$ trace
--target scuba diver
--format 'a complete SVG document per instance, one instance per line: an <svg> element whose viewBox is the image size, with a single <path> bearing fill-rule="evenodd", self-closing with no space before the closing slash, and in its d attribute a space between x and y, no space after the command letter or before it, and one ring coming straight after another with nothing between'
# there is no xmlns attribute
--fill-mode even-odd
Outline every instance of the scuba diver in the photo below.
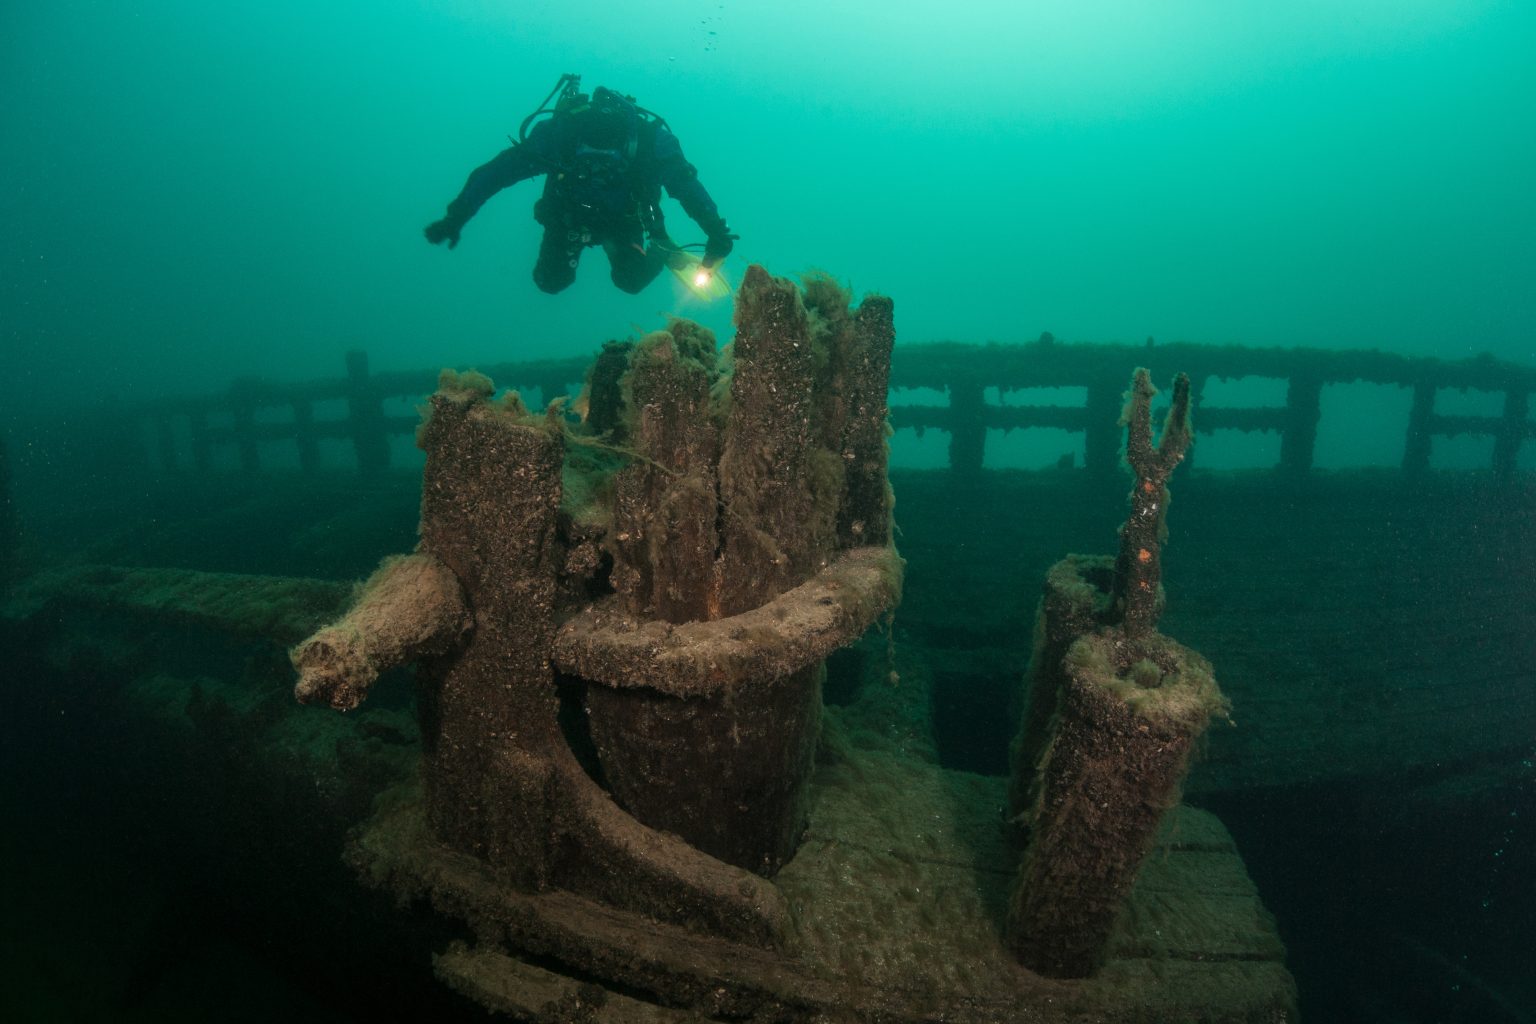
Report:
<svg viewBox="0 0 1536 1024"><path fill-rule="evenodd" d="M732 234L664 119L636 105L633 99L601 86L590 95L580 92L580 75L563 75L538 110L524 119L512 146L473 171L443 218L424 228L428 242L456 247L464 224L498 191L539 174L546 175L542 196L534 206L535 220L545 228L532 276L540 289L553 295L571 285L583 250L600 244L610 261L612 282L626 293L639 293L667 266L698 292L704 288L739 236ZM671 241L659 206L662 187L706 233L702 261ZM561 95L552 110L548 105L557 92ZM548 117L529 128L542 114Z"/></svg>

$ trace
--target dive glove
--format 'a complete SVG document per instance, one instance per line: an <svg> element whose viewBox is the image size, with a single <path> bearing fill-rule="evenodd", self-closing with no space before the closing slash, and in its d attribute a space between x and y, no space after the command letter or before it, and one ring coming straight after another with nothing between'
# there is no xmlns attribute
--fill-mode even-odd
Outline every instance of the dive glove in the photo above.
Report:
<svg viewBox="0 0 1536 1024"><path fill-rule="evenodd" d="M703 261L704 265L711 268L724 260L733 251L734 241L739 235L731 234L727 225L722 220L717 228L709 232L706 243Z"/></svg>
<svg viewBox="0 0 1536 1024"><path fill-rule="evenodd" d="M459 243L462 224L451 218L443 218L428 225L424 230L424 234L429 243L437 245L447 240L450 251Z"/></svg>

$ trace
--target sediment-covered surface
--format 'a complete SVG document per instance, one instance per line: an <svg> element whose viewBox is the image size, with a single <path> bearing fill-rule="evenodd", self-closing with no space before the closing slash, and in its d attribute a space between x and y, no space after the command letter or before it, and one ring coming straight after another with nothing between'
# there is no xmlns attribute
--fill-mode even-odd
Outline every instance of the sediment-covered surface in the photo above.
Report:
<svg viewBox="0 0 1536 1024"><path fill-rule="evenodd" d="M686 1009L700 1020L1038 1022L1069 1021L1283 1021L1294 1016L1294 985L1284 965L1284 949L1226 830L1210 814L1187 807L1171 813L1112 940L1109 962L1094 979L1058 983L1019 967L1003 940L1003 920L1017 856L1003 838L1004 780L951 772L901 756L875 736L844 734L817 776L806 843L775 880L790 902L796 925L788 947L779 952L729 943L608 909L568 893L523 894L506 890L483 866L433 843L409 794L385 810L362 835L353 855L366 875L404 894L429 897L437 907L472 921L487 950L457 949L437 967L461 992L501 994L492 1003L522 1020L551 1020L518 987L536 964L547 999L575 999L582 980L607 979L612 991L588 991L589 1004L640 994L647 1003Z"/></svg>

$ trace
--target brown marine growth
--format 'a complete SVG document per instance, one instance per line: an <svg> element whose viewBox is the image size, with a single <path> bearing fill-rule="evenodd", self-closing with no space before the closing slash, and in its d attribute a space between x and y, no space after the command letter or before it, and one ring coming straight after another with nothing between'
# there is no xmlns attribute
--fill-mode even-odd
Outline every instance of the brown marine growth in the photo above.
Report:
<svg viewBox="0 0 1536 1024"><path fill-rule="evenodd" d="M1033 645L1024 683L1025 700L1020 726L1010 746L1009 823L1013 830L1027 831L1033 811L1039 806L1040 759L1048 749L1057 716L1058 700L1066 680L1064 668L1065 655L1078 638L1097 628L1109 614L1114 561L1113 557L1070 554L1049 568L1035 616Z"/></svg>
<svg viewBox="0 0 1536 1024"><path fill-rule="evenodd" d="M589 369L586 378L585 394L587 423L594 433L620 443L624 441L622 378L627 371L630 354L634 347L633 341L610 341L605 344Z"/></svg>
<svg viewBox="0 0 1536 1024"><path fill-rule="evenodd" d="M614 555L613 584L630 614L681 623L718 617L719 585L716 565L720 431L711 410L711 390L716 381L714 338L701 328L693 328L694 345L679 321L670 332L655 332L633 348L621 390L630 413L626 432L635 461L615 475L612 545Z"/></svg>
<svg viewBox="0 0 1536 1024"><path fill-rule="evenodd" d="M807 313L794 283L770 277L761 267L750 268L737 297L737 333L733 348L735 364L720 467L720 498L725 511L721 540L722 561L732 569L721 588L720 613L729 615L755 608L805 578L815 569L815 560L827 547L834 525L816 490L829 484L816 473L825 458L812 423L815 356Z"/></svg>
<svg viewBox="0 0 1536 1024"><path fill-rule="evenodd" d="M753 266L739 289L732 372L727 382L715 376L713 337L683 320L639 343L625 380L634 463L616 477L613 581L628 621L600 615L571 622L556 644L559 667L586 681L587 722L608 784L621 804L641 821L679 836L728 863L770 876L795 853L807 814L808 787L821 720L822 656L857 636L899 593L899 567L890 549L883 419L893 333L889 300L871 298L850 314L846 293L826 279L811 279L804 300L795 285ZM796 633L793 594L845 564L839 555L867 547L878 553L854 590L826 598L836 610L834 644L784 658L769 657L784 632ZM686 635L690 660L712 666L705 680L685 685L677 660L658 671L668 639ZM745 665L725 666L743 640L748 641ZM648 639L640 646L623 642L626 624ZM697 626L717 619L731 625L713 632ZM778 620L761 614L769 604L778 609ZM662 624L695 624L676 630L658 630Z"/></svg>
<svg viewBox="0 0 1536 1024"><path fill-rule="evenodd" d="M1159 442L1153 446L1150 405L1156 391L1145 368L1136 369L1121 422L1127 429L1126 461L1134 474L1130 513L1121 531L1120 549L1116 565L1110 622L1121 625L1128 636L1137 636L1154 629L1162 611L1161 548L1166 538L1167 480L1186 453L1191 438L1189 377L1183 374L1176 376L1172 401Z"/></svg>
<svg viewBox="0 0 1536 1024"><path fill-rule="evenodd" d="M417 661L418 703L423 738L422 793L384 818L391 835L371 835L355 855L367 862L370 849L387 842L400 848L412 866L389 869L452 874L453 856L466 855L519 891L570 890L684 926L760 945L775 944L787 929L787 909L770 885L638 823L618 808L579 763L561 727L559 691L550 652L558 613L565 613L567 553L561 544L564 432L557 419L530 416L514 393L494 401L492 383L481 375L445 372L417 439L426 452L418 559L432 559L453 575L473 616L470 632L454 644L459 624L452 620Z"/></svg>
<svg viewBox="0 0 1536 1024"><path fill-rule="evenodd" d="M901 563L890 543L882 415L893 333L888 300L874 298L850 315L840 289L824 290L816 309L840 310L836 330L813 326L797 287L752 267L740 291L733 374L721 373L710 332L683 319L633 345L607 345L589 379L585 427L572 428L561 401L537 417L479 373L444 373L417 441L426 452L418 552L382 568L352 613L293 651L301 698L354 707L380 671L408 659L416 661L423 742L421 797L382 817L371 848L397 850L391 871L445 871L444 850L471 857L520 892L572 891L673 924L756 945L778 943L789 928L785 898L765 880L796 852L807 818L808 786L820 725L822 659L866 630L900 595ZM848 476L859 479L857 501L848 500Z"/></svg>
<svg viewBox="0 0 1536 1024"><path fill-rule="evenodd" d="M1067 651L1049 745L1041 760L1030 834L1011 899L1008 939L1023 965L1053 977L1086 977L1103 963L1116 920L1147 853L1151 850L1162 815L1177 804L1192 749L1212 715L1226 708L1208 662L1198 654L1155 632L1132 640L1112 626L1078 638Z"/></svg>
<svg viewBox="0 0 1536 1024"><path fill-rule="evenodd" d="M361 704L373 682L387 670L427 657L446 653L470 628L470 616L456 577L442 564L427 554L388 557L367 581L346 616L316 633L293 651L292 660L300 675L294 693L300 703L325 703L339 710L352 710Z"/></svg>
<svg viewBox="0 0 1536 1024"><path fill-rule="evenodd" d="M351 588L347 584L318 579L207 572L178 568L158 568L81 564L50 567L17 582L6 609L16 614L30 614L50 605L95 609L138 620L169 624L238 637L267 639L289 645L313 633L319 625L335 617L348 606Z"/></svg>
<svg viewBox="0 0 1536 1024"><path fill-rule="evenodd" d="M891 496L887 473L888 398L894 328L892 303L878 297L866 298L856 310L850 310L848 293L824 274L807 278L805 298L818 361L817 420L821 425L821 445L839 459L828 472L840 477L843 496L836 525L838 546L881 545L891 541Z"/></svg>
<svg viewBox="0 0 1536 1024"><path fill-rule="evenodd" d="M555 825L546 794L553 768L543 753L558 746L557 707L546 650L554 628L555 572L559 562L555 541L564 449L561 436L527 414L519 400L491 401L492 383L477 374L445 374L419 437L427 456L423 479L419 551L440 561L457 579L474 617L472 641L451 656L418 664L418 699L422 723L426 817L435 834L451 847L480 858L530 884L541 884L550 873L545 845Z"/></svg>
<svg viewBox="0 0 1536 1024"><path fill-rule="evenodd" d="M1121 531L1121 550L1111 572L1109 558L1070 556L1049 570L1037 619L1035 644L1027 684L1027 707L1014 745L1010 797L1011 819L1027 833L1027 843L1010 902L1007 939L1023 965L1056 977L1084 977L1102 964L1117 917L1166 810L1176 805L1192 747L1213 715L1227 708L1205 659L1155 631L1163 605L1160 550L1165 537L1168 480L1189 442L1189 380L1180 374L1160 445L1151 440L1150 403L1155 392L1145 369L1136 370L1122 421L1128 428L1127 461L1134 475L1130 515Z"/></svg>

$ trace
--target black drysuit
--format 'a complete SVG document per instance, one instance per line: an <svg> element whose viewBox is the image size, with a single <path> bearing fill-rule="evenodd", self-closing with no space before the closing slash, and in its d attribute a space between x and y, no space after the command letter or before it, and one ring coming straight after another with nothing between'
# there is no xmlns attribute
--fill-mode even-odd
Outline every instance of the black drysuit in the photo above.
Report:
<svg viewBox="0 0 1536 1024"><path fill-rule="evenodd" d="M731 248L729 230L675 136L663 122L645 118L632 111L593 108L540 121L521 144L514 145L472 172L458 197L449 205L446 219L454 236L488 199L502 189L540 174L547 175L543 194L535 206L535 217L545 230L534 271L535 283L550 294L566 288L573 281L581 252L589 245L602 245L610 261L613 283L625 292L638 293L657 276L673 249L658 207L662 187L708 235L710 255L721 257ZM646 249L647 234L653 244Z"/></svg>

